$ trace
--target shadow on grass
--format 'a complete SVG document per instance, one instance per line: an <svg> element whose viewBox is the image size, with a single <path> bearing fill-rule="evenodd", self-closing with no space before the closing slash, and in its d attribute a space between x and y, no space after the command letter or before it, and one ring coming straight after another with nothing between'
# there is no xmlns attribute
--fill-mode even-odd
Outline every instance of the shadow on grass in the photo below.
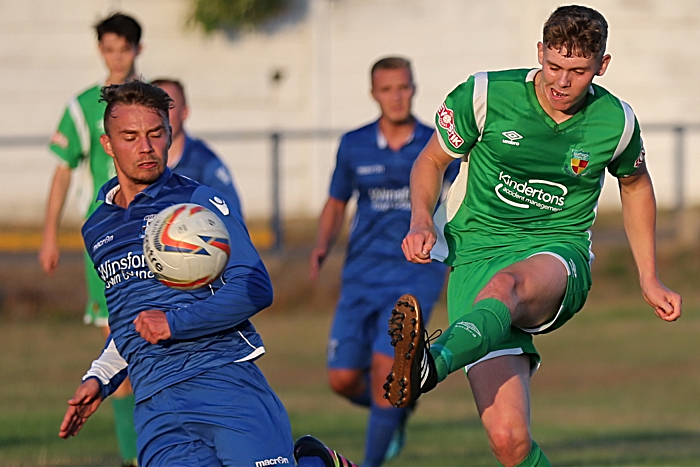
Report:
<svg viewBox="0 0 700 467"><path fill-rule="evenodd" d="M626 432L612 432L604 434L579 436L574 439L566 439L543 441L542 445L543 449L554 464L567 467L580 466L631 466L654 465L700 465L700 433L692 431L672 431L656 432L652 431L636 432L624 431ZM576 435L573 431L566 435Z"/></svg>
<svg viewBox="0 0 700 467"><path fill-rule="evenodd" d="M700 466L700 432L679 430L671 431L634 430L587 433L574 429L568 429L536 434L537 440L553 465L561 467L625 466ZM416 421L409 426L409 442L402 457L407 466L438 465L442 467L461 466L467 458L470 466L491 466L496 464L484 432L478 417L437 423L433 420Z"/></svg>

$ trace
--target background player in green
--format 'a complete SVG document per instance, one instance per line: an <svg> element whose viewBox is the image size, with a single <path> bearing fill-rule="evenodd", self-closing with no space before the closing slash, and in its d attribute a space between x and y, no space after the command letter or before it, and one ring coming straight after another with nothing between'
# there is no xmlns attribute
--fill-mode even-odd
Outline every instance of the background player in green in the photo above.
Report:
<svg viewBox="0 0 700 467"><path fill-rule="evenodd" d="M611 58L605 52L608 25L600 13L584 6L559 7L546 22L537 51L541 69L478 73L452 92L438 111L436 122L438 130L414 164L411 179L412 220L410 230L402 244L406 258L415 263L429 263L432 257L443 259L453 267L448 286L448 310L451 326L427 350L418 302L411 296L401 297L394 312L390 329L397 354L385 387L388 400L396 406L405 406L434 387L450 373L464 367L467 371L475 401L492 449L500 464L507 466L550 466L549 462L531 437L529 393L530 375L540 362L531 334L554 331L583 307L590 285L590 232L605 170L619 179L624 224L639 273L642 294L661 320L674 321L681 315L681 296L663 286L657 276L655 246L656 205L638 125L630 107L591 81L605 73ZM468 155L443 207L432 219L444 171L450 160Z"/></svg>
<svg viewBox="0 0 700 467"><path fill-rule="evenodd" d="M72 172L79 167L82 177L80 189L84 213L87 218L97 207L96 194L101 186L116 175L112 160L104 151L100 143L100 136L104 133L103 120L106 103L99 101L102 85L121 84L136 77L135 62L141 51L141 27L132 17L116 12L95 25L99 50L109 73L104 83L91 87L70 100L50 144L50 149L58 158L59 162L55 171L47 202L42 243L39 258L42 267L47 274L54 274L59 264L58 226L70 185ZM113 402L119 447L125 465L135 464L136 454L136 435L133 425L134 398L128 379L115 393ZM88 301L85 314L85 323L92 323L103 328L105 337L109 334L107 308L104 296L104 284L99 277L86 254L86 280L88 288Z"/></svg>

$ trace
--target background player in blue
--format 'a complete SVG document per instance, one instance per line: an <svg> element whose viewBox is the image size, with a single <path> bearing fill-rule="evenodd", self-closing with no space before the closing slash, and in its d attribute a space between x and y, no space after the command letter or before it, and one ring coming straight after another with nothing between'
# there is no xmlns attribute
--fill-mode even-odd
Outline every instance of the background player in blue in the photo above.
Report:
<svg viewBox="0 0 700 467"><path fill-rule="evenodd" d="M237 192L233 183L233 179L228 169L215 153L201 140L193 138L185 131L184 124L189 115L189 110L183 84L178 80L166 78L159 78L150 82L166 91L173 101L169 114L172 131L172 144L168 152L168 166L174 172L188 177L221 192L227 199L231 207L241 213L241 203Z"/></svg>
<svg viewBox="0 0 700 467"><path fill-rule="evenodd" d="M420 122L410 112L415 89L410 62L404 58L388 57L375 62L371 70L371 94L380 107L381 115L377 121L344 135L339 146L336 167L332 177L329 197L323 209L319 222L317 241L310 258L310 273L312 281L317 277L322 264L341 229L348 201L357 191L357 207L342 277L342 287L328 346L329 379L332 390L353 402L371 408L366 438L364 467L380 466L384 460L395 456L403 445L405 423L408 413L403 409L392 408L383 397L382 384L392 365L393 351L385 327L397 297L410 290L424 301L427 316L440 294L445 278L446 266L434 262L423 267L405 262L401 248L401 240L409 228L410 216L409 181L411 166L434 131ZM451 181L456 175L458 168L456 163L444 179Z"/></svg>
<svg viewBox="0 0 700 467"><path fill-rule="evenodd" d="M139 466L173 466L270 465L290 463L293 455L291 432L286 411L253 361L265 352L261 339L248 319L272 302L272 288L266 269L252 244L239 213L229 207L226 198L216 190L172 173L166 166L171 137L167 113L171 100L162 89L137 81L104 88L106 134L100 139L107 154L114 158L117 176L102 187L99 198L104 201L82 228L85 245L103 281L110 314L111 339L70 402L58 435L65 438L77 434L86 420L129 372L136 397L135 419L138 438ZM206 206L217 214L227 226L234 251L221 278L209 287L183 293L158 283L144 262L142 240L147 221L164 208L184 201Z"/></svg>

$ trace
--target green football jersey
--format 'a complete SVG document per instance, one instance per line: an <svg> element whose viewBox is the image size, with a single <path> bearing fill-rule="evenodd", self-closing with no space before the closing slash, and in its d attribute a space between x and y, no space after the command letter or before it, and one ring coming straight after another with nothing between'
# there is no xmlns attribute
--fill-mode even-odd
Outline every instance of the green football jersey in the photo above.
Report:
<svg viewBox="0 0 700 467"><path fill-rule="evenodd" d="M95 199L99 188L116 174L112 158L105 153L100 142L100 137L104 132L103 118L106 107L106 102L99 102L101 86L96 85L70 100L67 105L57 130L53 136L49 145L50 150L72 169L79 168L79 200L82 208L87 217L99 206Z"/></svg>
<svg viewBox="0 0 700 467"><path fill-rule="evenodd" d="M463 158L460 173L434 219L439 239L432 252L433 257L454 266L468 262L559 242L571 243L590 255L590 228L593 224L606 169L615 177L631 176L643 162L644 152L638 123L630 107L600 86L592 85L581 110L565 122L557 125L543 110L535 94L534 79L538 69L476 73L450 93L437 112L436 124L442 148L455 158Z"/></svg>

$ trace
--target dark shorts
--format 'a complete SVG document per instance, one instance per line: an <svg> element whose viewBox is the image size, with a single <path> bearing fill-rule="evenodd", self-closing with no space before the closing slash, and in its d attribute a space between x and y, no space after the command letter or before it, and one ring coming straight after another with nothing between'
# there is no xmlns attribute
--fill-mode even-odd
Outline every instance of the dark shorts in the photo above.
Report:
<svg viewBox="0 0 700 467"><path fill-rule="evenodd" d="M425 322L428 322L434 305L440 296L444 285L446 269L442 264L417 265L403 261L396 261L393 269L386 263L386 273L373 282L368 276L356 281L345 278L330 333L327 357L328 367L334 369L366 369L370 367L372 355L377 352L393 358L394 351L388 331L388 321L396 302L403 294L410 293L416 296L420 302Z"/></svg>

